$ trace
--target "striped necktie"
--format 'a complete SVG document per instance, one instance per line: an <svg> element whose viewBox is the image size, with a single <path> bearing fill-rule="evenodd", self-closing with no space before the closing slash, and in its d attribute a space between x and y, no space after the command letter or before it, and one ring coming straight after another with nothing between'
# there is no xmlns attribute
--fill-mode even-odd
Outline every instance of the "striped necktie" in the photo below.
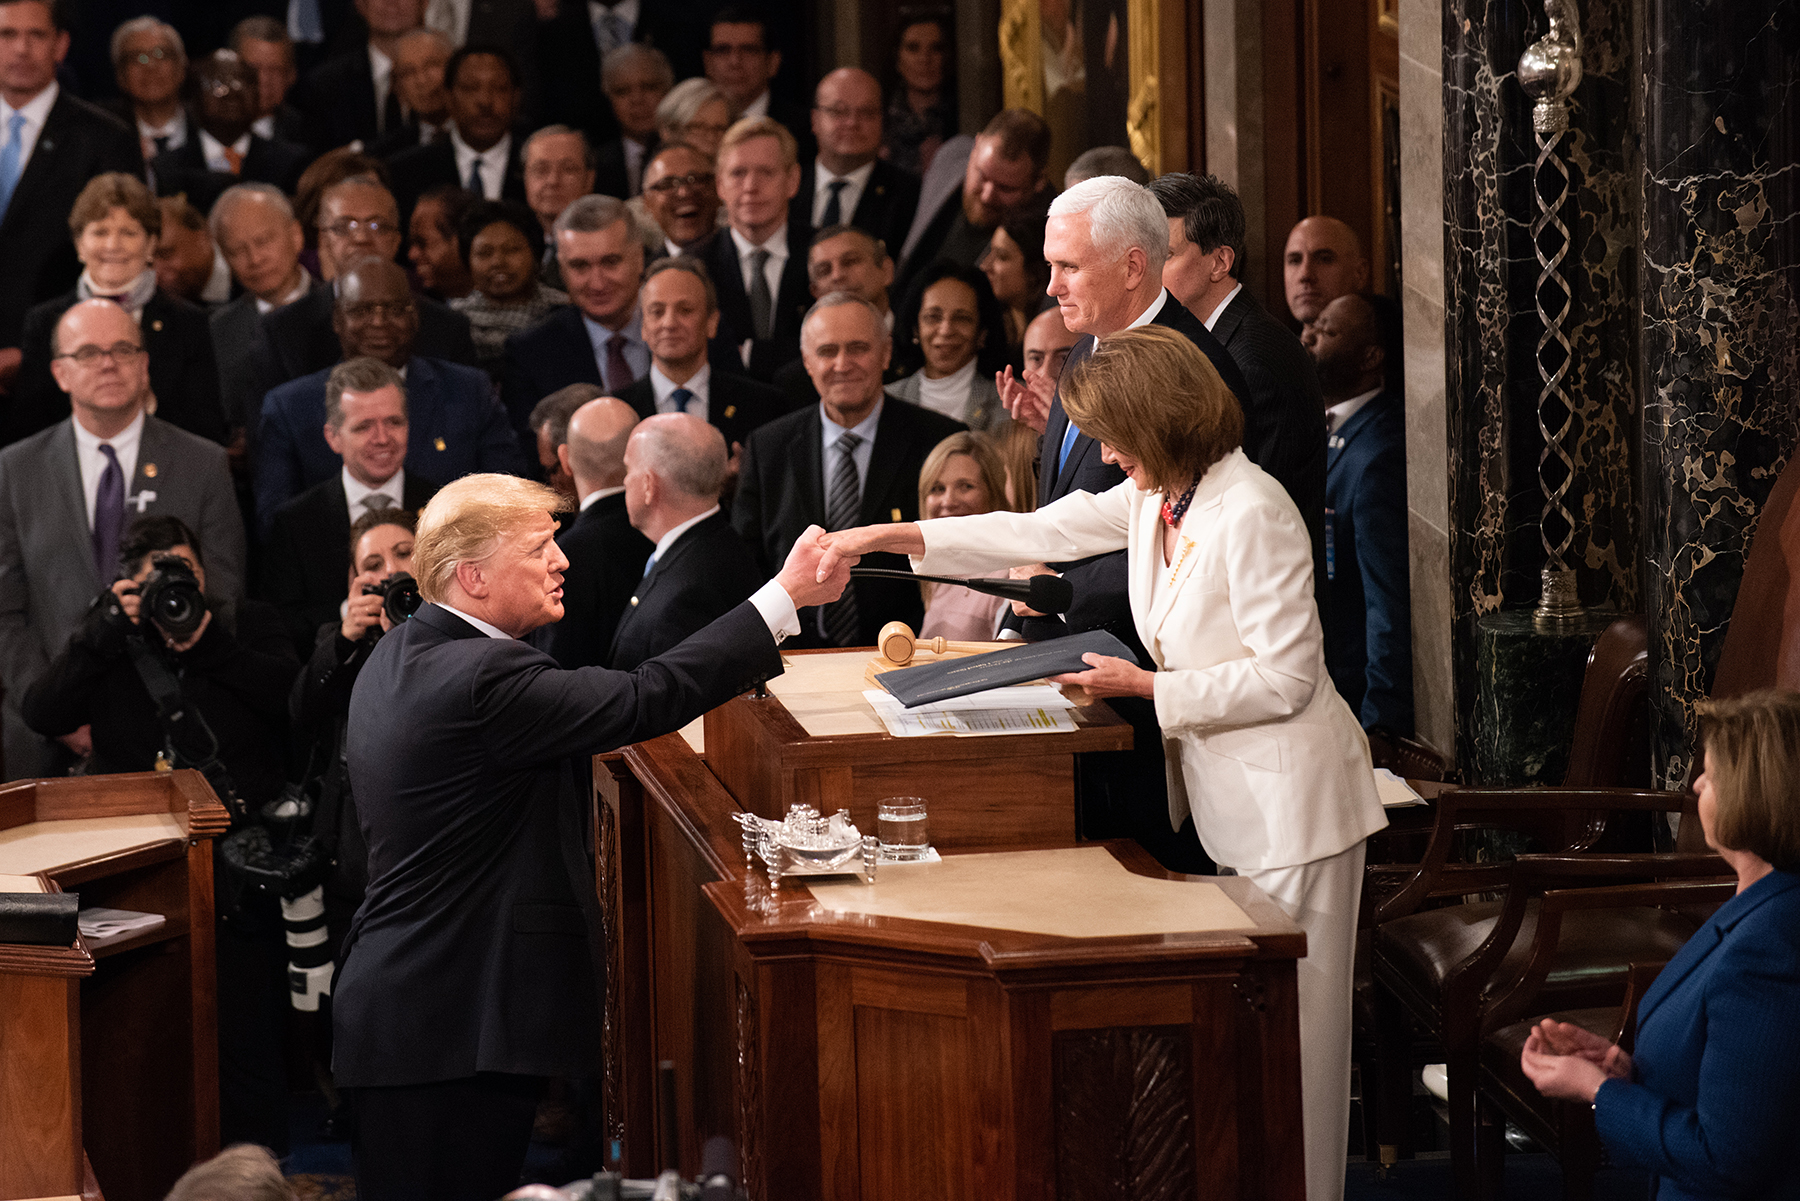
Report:
<svg viewBox="0 0 1800 1201"><path fill-rule="evenodd" d="M856 524L860 510L861 485L854 454L864 440L860 435L847 432L840 436L836 444L837 460L834 466L826 507L827 528L833 531L850 528ZM853 646L859 643L860 615L853 590L847 588L840 600L824 607L823 620L828 639L833 646Z"/></svg>

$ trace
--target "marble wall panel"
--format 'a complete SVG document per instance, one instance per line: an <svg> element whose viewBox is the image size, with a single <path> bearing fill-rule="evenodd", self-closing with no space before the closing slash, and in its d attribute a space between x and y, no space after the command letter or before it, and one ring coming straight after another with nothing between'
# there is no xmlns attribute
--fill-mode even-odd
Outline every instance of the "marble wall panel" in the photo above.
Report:
<svg viewBox="0 0 1800 1201"><path fill-rule="evenodd" d="M1646 0L1641 40L1643 65L1642 282L1641 372L1644 383L1644 574L1651 627L1655 763L1663 783L1678 784L1689 768L1693 702L1707 693L1737 594L1745 554L1763 503L1800 435L1800 219L1800 4L1792 0Z"/></svg>

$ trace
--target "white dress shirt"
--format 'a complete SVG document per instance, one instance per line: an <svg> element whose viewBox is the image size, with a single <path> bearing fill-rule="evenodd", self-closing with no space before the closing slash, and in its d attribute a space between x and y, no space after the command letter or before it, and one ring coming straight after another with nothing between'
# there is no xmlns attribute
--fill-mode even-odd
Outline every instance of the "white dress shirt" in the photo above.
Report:
<svg viewBox="0 0 1800 1201"><path fill-rule="evenodd" d="M215 243L212 250L213 258L213 266L207 282L201 291L199 299L203 304L216 305L225 303L231 299L232 276L225 256Z"/></svg>
<svg viewBox="0 0 1800 1201"><path fill-rule="evenodd" d="M341 471L341 479L352 524L368 511L365 501L372 496L379 494L388 498L391 507L397 510L403 508L404 482L404 469L397 470L393 476L382 484L372 488L355 479L345 466Z"/></svg>
<svg viewBox="0 0 1800 1201"><path fill-rule="evenodd" d="M379 50L371 43L367 47L367 53L371 67L378 132L386 133L384 119L386 102L392 83L393 62L391 58Z"/></svg>
<svg viewBox="0 0 1800 1201"><path fill-rule="evenodd" d="M597 489L583 497L580 501L578 507L579 511L585 511L593 504L607 497L624 492L623 485Z"/></svg>
<svg viewBox="0 0 1800 1201"><path fill-rule="evenodd" d="M79 469L88 525L92 530L100 480L107 466L106 459L99 449L103 442L112 447L122 473L129 518L132 499L129 491L135 476L140 443L146 417L141 411L123 431L109 439L102 439L89 431L72 415L70 419L75 436ZM136 503L139 510L155 495L151 491Z"/></svg>
<svg viewBox="0 0 1800 1201"><path fill-rule="evenodd" d="M274 113L270 113L255 120L251 126L251 132L266 139L273 140L276 134Z"/></svg>
<svg viewBox="0 0 1800 1201"><path fill-rule="evenodd" d="M512 637L493 625L445 602L439 602L440 606L472 626L489 638L506 640Z"/></svg>
<svg viewBox="0 0 1800 1201"><path fill-rule="evenodd" d="M200 129L200 142L205 163L208 170L215 173L236 174L226 156L224 144L204 129ZM238 154L240 163L250 150L252 135L247 132L229 147Z"/></svg>
<svg viewBox="0 0 1800 1201"><path fill-rule="evenodd" d="M764 91L746 106L738 119L753 117L765 117L769 115L770 91L765 87Z"/></svg>
<svg viewBox="0 0 1800 1201"><path fill-rule="evenodd" d="M816 228L822 227L824 212L831 196L831 184L840 180L847 182L840 194L840 222L849 222L856 209L867 186L875 165L874 160L841 177L827 169L821 160L815 159L815 190L812 209L812 225Z"/></svg>
<svg viewBox="0 0 1800 1201"><path fill-rule="evenodd" d="M166 139L165 143L159 148L158 152L177 149L185 145L188 138L189 129L185 111L178 108L175 114L160 125L151 125L140 118L135 121L141 140L155 147L157 137Z"/></svg>
<svg viewBox="0 0 1800 1201"><path fill-rule="evenodd" d="M1328 407L1326 413L1328 434L1334 434L1363 407L1382 392L1380 386Z"/></svg>
<svg viewBox="0 0 1800 1201"><path fill-rule="evenodd" d="M455 47L460 48L466 43L472 5L470 0L429 0L424 16L424 25L445 35Z"/></svg>
<svg viewBox="0 0 1800 1201"><path fill-rule="evenodd" d="M639 0L623 0L610 4L601 3L596 0L589 0L587 6L590 26L594 29L597 48L599 24L601 17L609 11L622 20L626 28L626 36L628 41L638 21L640 5Z"/></svg>
<svg viewBox="0 0 1800 1201"><path fill-rule="evenodd" d="M1203 324L1207 330L1211 332L1217 319L1223 311L1242 290L1242 284L1238 283L1230 291L1214 309L1211 314L1204 318Z"/></svg>
<svg viewBox="0 0 1800 1201"><path fill-rule="evenodd" d="M21 144L21 173L29 161L37 140L43 129L49 112L54 105L59 94L59 85L53 80L48 86L20 108L16 109L0 99L0 146L9 139L11 120L16 111L26 118L20 134Z"/></svg>
<svg viewBox="0 0 1800 1201"><path fill-rule="evenodd" d="M752 243L734 227L730 227L730 235L738 256L742 280L746 295L750 294L753 276L752 252L758 249L767 251L770 255L764 265L764 277L767 282L771 299L771 316L773 321L775 307L780 301L780 282L789 254L786 226L784 222L761 246ZM740 346L740 355L745 366L749 367L754 338L745 338Z"/></svg>
<svg viewBox="0 0 1800 1201"><path fill-rule="evenodd" d="M1170 295L1166 288L1161 288L1157 299L1126 327L1128 329L1137 328L1150 324L1162 310Z"/></svg>
<svg viewBox="0 0 1800 1201"><path fill-rule="evenodd" d="M312 284L312 276L302 268L300 275L300 279L295 288L277 303L268 302L259 297L254 302L259 314L265 314L278 307L283 307L305 297L310 291Z"/></svg>
<svg viewBox="0 0 1800 1201"><path fill-rule="evenodd" d="M485 151L477 152L467 144L452 124L450 134L459 184L466 186L473 164L479 162L484 197L488 199L501 199L511 145L511 135L507 134Z"/></svg>
<svg viewBox="0 0 1800 1201"><path fill-rule="evenodd" d="M721 511L721 507L716 504L704 512L688 519L667 531L656 543L649 561L652 565L664 555L684 533L696 525Z"/></svg>
<svg viewBox="0 0 1800 1201"><path fill-rule="evenodd" d="M686 383L677 384L668 378L654 363L649 372L657 413L687 412L704 420L709 419L710 392L710 364L703 364ZM678 410L671 394L678 388L686 388L693 394L685 409Z"/></svg>

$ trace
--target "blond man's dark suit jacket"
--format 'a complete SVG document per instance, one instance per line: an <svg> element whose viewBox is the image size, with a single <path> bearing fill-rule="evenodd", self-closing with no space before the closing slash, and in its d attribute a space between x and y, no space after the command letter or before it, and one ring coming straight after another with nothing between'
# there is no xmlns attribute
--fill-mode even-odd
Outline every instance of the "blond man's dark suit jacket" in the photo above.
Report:
<svg viewBox="0 0 1800 1201"><path fill-rule="evenodd" d="M4 688L5 771L9 780L58 773L62 766L60 749L27 729L18 715L18 699L55 656L100 590L112 581L96 575L72 421L64 421L0 451L0 687ZM195 532L205 562L209 596L233 601L243 595L245 550L243 526L222 447L152 417L144 422L134 475L126 490L126 526L140 514L177 516Z"/></svg>

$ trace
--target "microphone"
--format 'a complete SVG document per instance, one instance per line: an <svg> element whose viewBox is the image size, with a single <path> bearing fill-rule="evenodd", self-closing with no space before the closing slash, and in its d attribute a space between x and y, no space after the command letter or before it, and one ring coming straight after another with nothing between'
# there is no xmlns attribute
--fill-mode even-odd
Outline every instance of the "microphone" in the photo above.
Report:
<svg viewBox="0 0 1800 1201"><path fill-rule="evenodd" d="M920 575L904 571L873 568L851 568L851 577L891 578L921 582L933 582L965 587L977 592L1020 602L1041 613L1064 613L1073 605L1074 587L1064 578L1053 575L1038 575L1023 579L995 579L985 578L965 579Z"/></svg>

